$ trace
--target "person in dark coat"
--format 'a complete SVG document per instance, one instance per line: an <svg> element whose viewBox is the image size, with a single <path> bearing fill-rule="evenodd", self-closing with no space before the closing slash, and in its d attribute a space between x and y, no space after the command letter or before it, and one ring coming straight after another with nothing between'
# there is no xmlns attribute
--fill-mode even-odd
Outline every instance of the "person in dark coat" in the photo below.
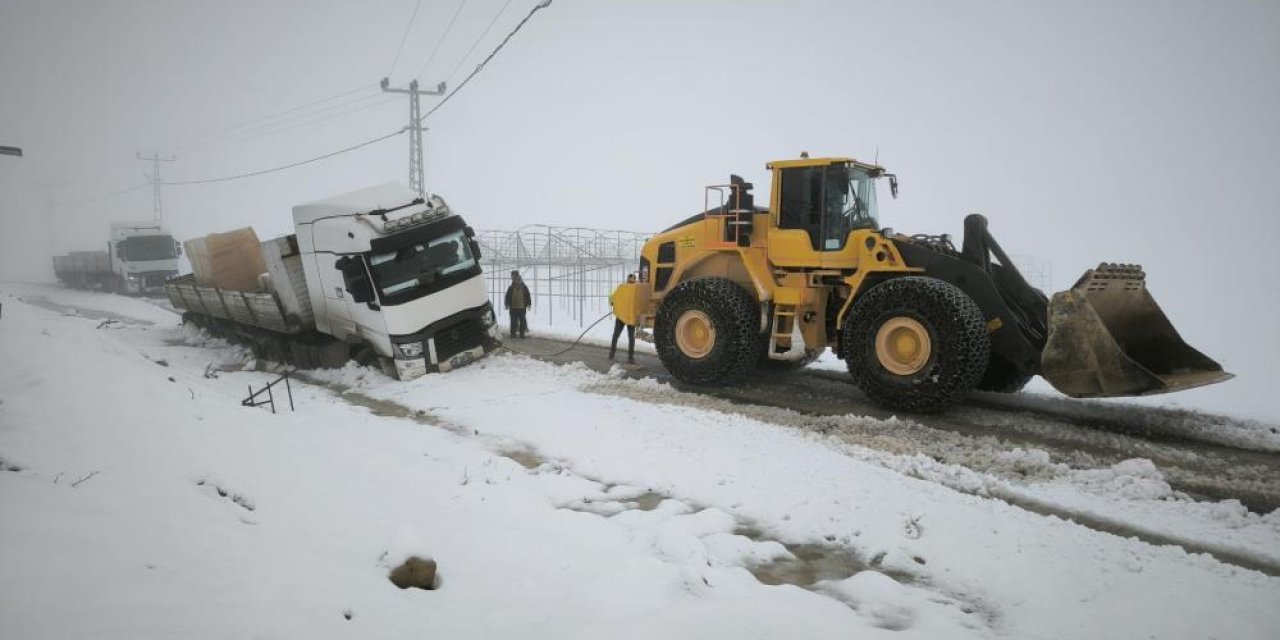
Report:
<svg viewBox="0 0 1280 640"><path fill-rule="evenodd" d="M609 359L613 360L615 356L617 343L623 329L625 327L628 339L628 363L635 364L634 354L635 340L635 326L624 324L623 320L615 316L615 322L609 354ZM632 284L636 283L636 278L634 274L629 274L627 278L627 283ZM609 295L609 302L612 309L617 289Z"/></svg>
<svg viewBox="0 0 1280 640"><path fill-rule="evenodd" d="M523 281L518 271L512 270L511 275L511 283L506 292L504 300L504 307L508 309L510 318L509 335L515 338L524 338L528 331L526 312L532 305L532 301L530 291Z"/></svg>

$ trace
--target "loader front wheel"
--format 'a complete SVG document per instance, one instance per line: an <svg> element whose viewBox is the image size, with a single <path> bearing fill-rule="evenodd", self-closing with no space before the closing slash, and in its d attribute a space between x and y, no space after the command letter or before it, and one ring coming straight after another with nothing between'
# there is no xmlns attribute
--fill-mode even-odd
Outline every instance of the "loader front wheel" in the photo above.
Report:
<svg viewBox="0 0 1280 640"><path fill-rule="evenodd" d="M759 337L759 306L748 292L732 281L724 278L700 278L680 283L666 295L655 318L654 341L659 356L667 370L677 379L687 383L703 385L723 385L735 381L754 367Z"/></svg>
<svg viewBox="0 0 1280 640"><path fill-rule="evenodd" d="M845 322L842 344L848 369L855 382L873 402L888 409L915 412L936 412L960 401L978 384L987 368L990 345L982 312L970 297L954 285L934 278L918 276L906 276L888 280L869 289L854 303Z"/></svg>

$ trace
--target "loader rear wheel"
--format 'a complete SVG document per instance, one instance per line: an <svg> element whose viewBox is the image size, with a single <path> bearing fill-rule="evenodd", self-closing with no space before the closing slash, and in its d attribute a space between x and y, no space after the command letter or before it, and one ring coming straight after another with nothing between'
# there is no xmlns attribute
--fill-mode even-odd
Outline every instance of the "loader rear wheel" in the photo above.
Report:
<svg viewBox="0 0 1280 640"><path fill-rule="evenodd" d="M849 371L855 382L873 402L888 409L917 412L937 412L961 400L979 383L987 367L990 346L982 312L970 297L954 285L930 277L906 276L888 280L869 289L855 302L845 323L842 346Z"/></svg>
<svg viewBox="0 0 1280 640"><path fill-rule="evenodd" d="M1015 393L1021 390L1032 378L1033 374L1024 373L1010 361L999 355L992 353L986 371L977 386L978 390L1002 393Z"/></svg>
<svg viewBox="0 0 1280 640"><path fill-rule="evenodd" d="M671 375L684 382L702 385L721 385L731 383L750 371L755 363L759 338L759 307L750 294L731 280L720 278L701 278L680 283L667 294L658 310L655 322L654 338L659 357Z"/></svg>

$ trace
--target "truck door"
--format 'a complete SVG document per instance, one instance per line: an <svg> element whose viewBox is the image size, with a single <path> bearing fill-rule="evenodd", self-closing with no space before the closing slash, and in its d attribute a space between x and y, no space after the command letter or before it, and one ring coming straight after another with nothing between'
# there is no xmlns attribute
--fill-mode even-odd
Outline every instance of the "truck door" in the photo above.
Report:
<svg viewBox="0 0 1280 640"><path fill-rule="evenodd" d="M335 258L333 254L315 253L316 271L320 281L324 304L324 310L317 310L317 325L321 327L327 326L327 331L335 337L344 340L356 334L355 324L351 316L348 301L349 295L346 291L342 273L334 264ZM324 313L324 323L322 326L319 316Z"/></svg>

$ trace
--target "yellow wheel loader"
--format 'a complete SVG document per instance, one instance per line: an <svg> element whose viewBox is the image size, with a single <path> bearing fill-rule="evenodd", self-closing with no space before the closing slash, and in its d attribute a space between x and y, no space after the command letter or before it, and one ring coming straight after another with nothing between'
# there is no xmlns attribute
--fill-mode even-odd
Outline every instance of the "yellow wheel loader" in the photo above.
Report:
<svg viewBox="0 0 1280 640"><path fill-rule="evenodd" d="M898 180L881 167L848 158L802 158L771 163L772 191L768 208L754 205L752 185L733 175L729 183L706 187L704 210L651 238L642 250L637 283L624 285L614 297L615 314L653 342L664 365L678 380L699 385L728 385L752 371L797 368L817 358L828 346L845 361L855 383L877 404L893 410L924 412L943 410L975 389L1003 392L1019 391L1033 375L1041 375L1062 393L1075 397L1117 397L1167 392L1224 381L1231 377L1214 361L1184 343L1147 290L1140 266L1103 264L1085 274L1073 288L1049 298L1027 283L976 213L965 218L963 244L957 249L946 235L902 235L881 227L877 215L876 183L886 179L895 198Z"/></svg>

